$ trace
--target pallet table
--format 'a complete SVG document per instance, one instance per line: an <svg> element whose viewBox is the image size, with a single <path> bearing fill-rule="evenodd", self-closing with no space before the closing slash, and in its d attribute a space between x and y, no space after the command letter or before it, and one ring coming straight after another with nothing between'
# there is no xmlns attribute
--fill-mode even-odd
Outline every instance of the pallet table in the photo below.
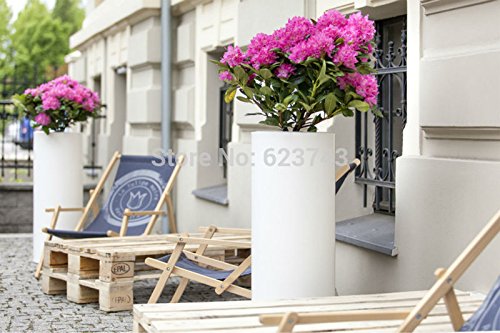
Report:
<svg viewBox="0 0 500 333"><path fill-rule="evenodd" d="M80 303L86 303L99 302L100 309L107 312L133 309L133 285L134 281L159 277L160 273L143 263L147 257L152 257L156 258L171 253L175 245L165 239L165 235L152 235L150 236L137 236L117 238L102 238L78 240L50 241L45 242L45 253L41 283L43 292L47 294L66 294L69 301ZM205 251L205 255L222 260L230 253L235 254L224 248L210 245ZM212 237L215 239L234 240L250 239L248 235L242 234L217 234ZM198 246L186 246L186 251L196 251ZM203 233L189 234L195 237L203 237Z"/></svg>
<svg viewBox="0 0 500 333"><path fill-rule="evenodd" d="M224 333L235 332L277 332L277 326L263 326L259 321L259 315L284 313L289 311L300 312L346 311L367 310L411 310L424 295L428 291L417 291L413 292L405 292L367 295L340 296L334 297L267 302L239 301L196 303L160 304L148 304L134 305L134 332L162 333L167 332L220 332ZM339 331L360 332L394 332L403 321L400 320L382 321L344 322L302 325L298 325L294 328L294 332L312 332L316 331L327 332ZM445 305L441 301L415 331L453 331ZM457 291L457 296L466 320L478 308L484 299L483 295Z"/></svg>

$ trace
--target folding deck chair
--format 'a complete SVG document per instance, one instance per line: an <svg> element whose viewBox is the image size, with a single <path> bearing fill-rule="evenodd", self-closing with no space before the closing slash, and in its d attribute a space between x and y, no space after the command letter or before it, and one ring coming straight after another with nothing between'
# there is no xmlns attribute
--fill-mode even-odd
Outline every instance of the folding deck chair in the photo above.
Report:
<svg viewBox="0 0 500 333"><path fill-rule="evenodd" d="M428 315L440 299L444 300L454 330L470 331L487 330L500 330L500 277L481 306L465 324L454 290L454 285L457 281L485 248L496 236L500 231L500 210L495 215L452 264L448 269L441 268L436 270L435 274L438 280L411 312L399 311L360 311L300 313L290 312L285 314L269 315L260 315L260 322L265 325L279 325L278 332L291 332L296 324L308 324L332 322L384 320L404 320L397 332L412 332Z"/></svg>
<svg viewBox="0 0 500 333"><path fill-rule="evenodd" d="M215 288L215 292L219 295L227 291L247 298L251 298L251 290L233 284L238 278L251 274L251 254L237 266L226 262L207 257L203 255L208 246L212 245L217 246L222 246L228 249L235 249L239 250L250 249L251 245L249 241L218 240L214 239L209 239L206 234L204 238L198 238L179 236L166 237L168 240L177 243L172 254L158 259L147 258L145 262L149 266L163 271L155 288L148 302L150 304L157 302L168 280L172 274L182 278L171 300L171 304L179 301L186 288L189 281L192 280ZM199 246L196 252L189 252L184 250L185 244L197 244ZM216 268L213 269L200 266L200 264Z"/></svg>
<svg viewBox="0 0 500 333"><path fill-rule="evenodd" d="M182 165L184 157L180 156L156 165L157 158L150 156L138 156L122 155L116 151L96 187L91 193L90 199L84 208L64 208L59 206L46 209L46 212L53 213L49 228L43 228L42 231L48 234L47 241L51 240L53 236L65 239L90 238L120 236L134 236L150 234L159 216L168 215L170 232L177 233L171 193L174 183ZM75 230L64 230L56 229L56 225L61 212L81 212L81 216ZM119 161L115 179L106 202L99 212L96 201L114 167ZM35 278L39 278L43 261L43 253L35 273ZM93 211L94 219L85 226L91 211ZM167 207L166 213L162 208L165 203Z"/></svg>

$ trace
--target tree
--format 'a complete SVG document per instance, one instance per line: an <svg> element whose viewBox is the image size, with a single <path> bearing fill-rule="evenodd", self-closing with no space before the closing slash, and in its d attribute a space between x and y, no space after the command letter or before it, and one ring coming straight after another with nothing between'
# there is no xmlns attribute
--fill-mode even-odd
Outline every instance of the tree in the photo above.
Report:
<svg viewBox="0 0 500 333"><path fill-rule="evenodd" d="M0 77L2 77L8 73L9 68L9 64L11 60L10 37L10 22L12 15L12 13L10 9L7 5L5 0L0 0Z"/></svg>
<svg viewBox="0 0 500 333"><path fill-rule="evenodd" d="M28 80L32 80L34 75L34 67L36 66L40 72L46 71L64 64L64 56L69 52L68 37L67 29L59 18L53 18L46 6L39 0L28 0L26 6L19 14L13 25L14 31L12 35L12 42L14 62L16 66L17 74L26 76Z"/></svg>
<svg viewBox="0 0 500 333"><path fill-rule="evenodd" d="M80 29L85 15L84 9L80 7L80 0L57 0L55 4L54 8L52 12L52 16L61 20L67 29L68 31L68 37L73 34Z"/></svg>

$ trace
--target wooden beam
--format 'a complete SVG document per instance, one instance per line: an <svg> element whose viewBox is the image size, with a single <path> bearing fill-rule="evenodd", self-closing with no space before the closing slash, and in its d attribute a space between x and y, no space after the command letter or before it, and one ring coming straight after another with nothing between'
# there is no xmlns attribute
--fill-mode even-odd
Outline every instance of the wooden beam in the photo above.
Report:
<svg viewBox="0 0 500 333"><path fill-rule="evenodd" d="M402 325L398 328L398 332L413 332L423 319L425 319L429 313L438 302L442 298L451 290L456 282L463 274L467 269L482 252L485 248L496 236L500 230L500 209L490 220L487 224L465 249L444 273L412 311L404 321Z"/></svg>

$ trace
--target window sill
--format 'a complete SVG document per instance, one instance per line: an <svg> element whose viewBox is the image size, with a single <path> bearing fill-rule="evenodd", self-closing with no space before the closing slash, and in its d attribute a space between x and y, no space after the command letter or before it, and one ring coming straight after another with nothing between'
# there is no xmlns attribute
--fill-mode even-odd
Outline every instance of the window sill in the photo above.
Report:
<svg viewBox="0 0 500 333"><path fill-rule="evenodd" d="M222 184L224 185L220 185L203 188L192 191L193 195L198 198L204 200L217 204L225 206L228 206L229 202L227 192L228 194L227 184Z"/></svg>
<svg viewBox="0 0 500 333"><path fill-rule="evenodd" d="M394 243L395 218L392 216L374 213L369 215L364 216L347 220L341 221L336 224L336 240L349 244L377 252L394 257L399 253Z"/></svg>

